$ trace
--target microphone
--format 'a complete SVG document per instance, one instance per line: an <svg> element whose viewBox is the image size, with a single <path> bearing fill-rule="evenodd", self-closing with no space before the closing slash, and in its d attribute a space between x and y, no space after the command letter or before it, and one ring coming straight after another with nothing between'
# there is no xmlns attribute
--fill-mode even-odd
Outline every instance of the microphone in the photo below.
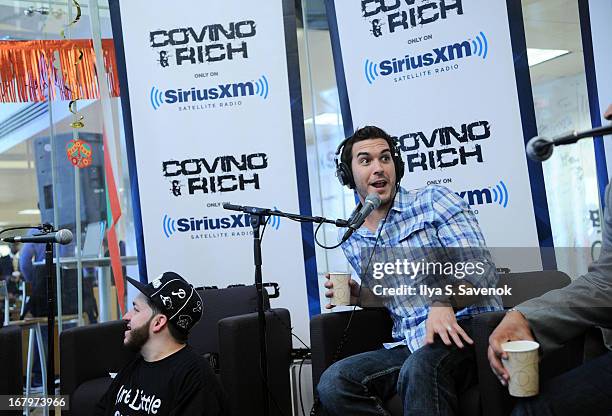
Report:
<svg viewBox="0 0 612 416"><path fill-rule="evenodd" d="M2 241L12 243L16 243L20 242L25 243L56 243L64 245L69 244L73 239L73 235L71 231L67 229L61 229L56 232L45 234L29 236L19 236L3 238Z"/></svg>
<svg viewBox="0 0 612 416"><path fill-rule="evenodd" d="M362 204L360 203L356 205L356 206L352 212L349 217L346 221L347 223L346 227L347 227L354 222L362 207Z"/></svg>
<svg viewBox="0 0 612 416"><path fill-rule="evenodd" d="M371 212L379 207L381 203L381 200L378 194L372 193L367 196L361 209L355 216L351 215L354 221L349 221L349 226L342 239L342 241L346 241L352 234L356 230L361 227Z"/></svg>
<svg viewBox="0 0 612 416"><path fill-rule="evenodd" d="M591 137L604 136L612 133L612 124L605 126L599 127L581 132L574 131L551 139L539 136L534 137L527 142L526 149L527 156L534 161L545 161L553 154L553 146L556 146L575 143L582 138Z"/></svg>
<svg viewBox="0 0 612 416"><path fill-rule="evenodd" d="M553 147L554 143L550 140L544 137L536 136L529 140L526 146L526 153L529 158L535 161L544 161L550 158L553 152Z"/></svg>
<svg viewBox="0 0 612 416"><path fill-rule="evenodd" d="M240 211L244 210L243 209L243 207L239 205L235 205L227 202L222 204L222 207L227 210Z"/></svg>

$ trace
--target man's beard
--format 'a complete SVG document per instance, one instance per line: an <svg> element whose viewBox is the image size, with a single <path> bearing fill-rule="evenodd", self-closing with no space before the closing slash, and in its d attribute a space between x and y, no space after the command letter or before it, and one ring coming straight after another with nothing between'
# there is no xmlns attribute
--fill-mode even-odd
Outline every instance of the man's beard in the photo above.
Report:
<svg viewBox="0 0 612 416"><path fill-rule="evenodd" d="M144 344L148 341L149 337L149 326L151 319L141 326L137 328L132 328L129 332L129 337L127 337L125 342L125 346L134 351L139 352Z"/></svg>

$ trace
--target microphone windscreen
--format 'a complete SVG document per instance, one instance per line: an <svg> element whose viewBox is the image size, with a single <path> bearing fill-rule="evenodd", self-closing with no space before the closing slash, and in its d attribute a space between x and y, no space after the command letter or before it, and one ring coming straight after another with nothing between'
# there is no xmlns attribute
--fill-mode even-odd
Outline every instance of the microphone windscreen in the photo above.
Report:
<svg viewBox="0 0 612 416"><path fill-rule="evenodd" d="M535 161L544 161L548 159L552 155L553 151L553 143L549 139L542 137L537 136L531 139L530 139L526 146L526 153L529 158Z"/></svg>
<svg viewBox="0 0 612 416"><path fill-rule="evenodd" d="M378 194L372 193L367 196L365 202L366 203L372 204L374 208L372 209L377 209L380 205L381 204L381 200Z"/></svg>
<svg viewBox="0 0 612 416"><path fill-rule="evenodd" d="M73 235L71 231L67 229L60 229L56 234L55 238L56 242L63 245L68 244L73 240Z"/></svg>

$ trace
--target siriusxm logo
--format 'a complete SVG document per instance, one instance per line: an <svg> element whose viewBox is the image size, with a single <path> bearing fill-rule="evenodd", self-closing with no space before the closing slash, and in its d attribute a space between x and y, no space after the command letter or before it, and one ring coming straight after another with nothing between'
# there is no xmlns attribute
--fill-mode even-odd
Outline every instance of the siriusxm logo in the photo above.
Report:
<svg viewBox="0 0 612 416"><path fill-rule="evenodd" d="M364 68L365 78L370 85L380 76L386 76L410 71L421 68L425 68L443 63L448 63L457 60L473 56L477 56L485 60L488 55L488 42L485 34L481 31L474 39L435 48L430 52L414 56L406 55L403 57L388 59L375 63L366 58Z"/></svg>
<svg viewBox="0 0 612 416"><path fill-rule="evenodd" d="M222 84L209 88L200 88L192 87L188 89L174 89L160 90L154 86L150 89L150 103L155 111L164 104L187 103L191 103L231 98L251 96L255 95L260 97L264 100L268 98L269 90L269 82L264 74L258 80L236 83Z"/></svg>
<svg viewBox="0 0 612 416"><path fill-rule="evenodd" d="M508 190L504 182L500 180L498 184L485 188L459 192L456 193L467 202L470 206L488 204L498 204L504 208L506 208L509 201L509 195Z"/></svg>
<svg viewBox="0 0 612 416"><path fill-rule="evenodd" d="M225 217L216 218L200 217L180 218L176 220L165 214L162 220L162 229L165 236L169 238L174 234L178 232L182 233L191 232L236 229L251 227L250 215L244 214L238 214ZM271 216L267 224L278 231L280 224L280 218L275 216Z"/></svg>
<svg viewBox="0 0 612 416"><path fill-rule="evenodd" d="M168 238L178 231L182 233L187 232L204 231L221 230L250 227L250 215L238 214L236 215L231 215L227 217L215 218L202 217L198 218L193 217L187 218L180 218L176 220L167 215L164 215L162 222L163 231L167 238Z"/></svg>
<svg viewBox="0 0 612 416"><path fill-rule="evenodd" d="M270 226L276 230L278 230L280 225L281 218L277 216L270 216L267 221L267 225L265 226ZM274 210L278 210L279 209L275 206L274 205Z"/></svg>

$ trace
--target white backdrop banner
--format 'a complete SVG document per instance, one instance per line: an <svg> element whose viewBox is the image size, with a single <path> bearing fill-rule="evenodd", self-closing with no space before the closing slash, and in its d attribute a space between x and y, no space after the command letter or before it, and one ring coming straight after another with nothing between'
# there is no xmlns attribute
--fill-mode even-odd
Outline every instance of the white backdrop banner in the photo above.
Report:
<svg viewBox="0 0 612 416"><path fill-rule="evenodd" d="M579 0L580 19L585 63L585 69L590 103L591 120L593 127L599 127L606 123L602 116L612 101L612 53L610 43L612 36L612 0ZM604 191L609 179L612 167L612 137L606 137L602 142L602 138L595 139L595 147L597 167L597 173L600 190L600 199L603 205L605 201Z"/></svg>
<svg viewBox="0 0 612 416"><path fill-rule="evenodd" d="M182 1L180 7L171 2L125 1L111 0L111 8L115 42L122 72L122 96L134 206L141 277L152 279L165 270L175 270L197 286L225 287L230 284L254 284L253 238L249 215L222 209L223 203L274 208L289 212L310 214L310 205L297 52L294 7L293 2L279 0L260 2L241 0ZM280 298L273 301L273 306L290 308L293 323L300 337L308 338L309 301L307 294L307 275L314 294L309 307L319 311L312 229L274 216L268 224L263 241L263 281L280 283Z"/></svg>
<svg viewBox="0 0 612 416"><path fill-rule="evenodd" d="M474 209L490 247L538 247L552 244L541 167L526 161L524 140L536 134L535 121L526 58L520 2L481 0L411 1L387 0L327 1L344 123L347 135L363 125L378 125L397 138L406 164L406 173L401 185L409 189L435 184L447 186L465 199ZM498 267L508 267L513 271L542 270L539 250L531 250L532 257L519 259L496 258Z"/></svg>

